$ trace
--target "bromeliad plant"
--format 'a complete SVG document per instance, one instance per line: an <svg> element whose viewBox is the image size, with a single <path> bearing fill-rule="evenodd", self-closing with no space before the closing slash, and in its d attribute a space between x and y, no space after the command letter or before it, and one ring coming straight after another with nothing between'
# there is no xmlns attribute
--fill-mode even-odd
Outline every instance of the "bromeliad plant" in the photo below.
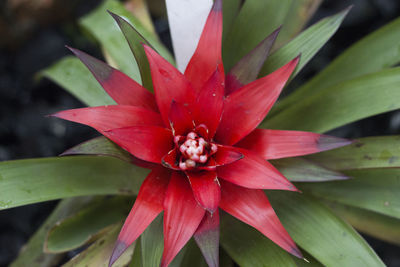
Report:
<svg viewBox="0 0 400 267"><path fill-rule="evenodd" d="M400 141L398 137L367 138L353 142L317 133L323 132L367 116L399 108L399 91L400 71L396 68L381 70L400 61L389 41L399 35L400 22L396 21L356 44L316 77L272 108L289 79L293 78L337 29L348 10L323 20L297 35L303 7L318 6L318 1L301 1L284 4L280 1L247 1L241 6L239 1L225 1L215 0L196 48L183 74L172 65L171 57L149 32L116 1L108 1L81 23L95 35L99 36L110 62L122 68L128 75L76 49L70 48L92 73L108 95L96 87L75 59L68 58L45 71L44 75L58 82L93 107L57 112L53 116L91 126L104 135L66 151L61 158L7 162L0 164L0 185L4 208L57 198L111 194L138 195L117 239L118 231L130 205L130 197L89 197L64 200L15 261L13 266L23 266L34 261L39 266L49 266L59 261L58 254L94 242L65 266L127 266L185 266L204 263L197 248L189 240L193 237L209 266L219 266L219 255L225 266L233 266L233 260L241 266L302 266L308 264L303 257L317 266L383 266L382 262L346 221L363 232L399 244L398 170L400 150L393 144ZM127 62L131 63L121 38L104 18L106 8L131 19L133 26L119 16L111 13L125 36L139 68L132 70ZM287 17L279 38L279 29L271 33L271 28L249 32L245 24L262 25L264 19L273 25ZM272 14L284 14L274 20L264 14L267 6ZM174 16L184 16L174 9L169 15L173 27ZM367 49L380 54L363 56ZM347 147L304 157L310 154L341 147ZM42 185L30 188L24 181ZM175 53L179 54L179 41L175 41ZM19 194L6 193L5 187ZM45 254L41 254L43 238ZM291 35L298 36L288 42ZM70 156L84 154L93 156Z"/></svg>

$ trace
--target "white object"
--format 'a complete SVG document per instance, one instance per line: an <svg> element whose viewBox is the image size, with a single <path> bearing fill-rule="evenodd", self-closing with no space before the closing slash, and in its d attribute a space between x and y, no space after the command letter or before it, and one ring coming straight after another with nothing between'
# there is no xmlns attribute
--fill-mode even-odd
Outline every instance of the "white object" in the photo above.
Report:
<svg viewBox="0 0 400 267"><path fill-rule="evenodd" d="M211 9L213 2L212 0L166 0L166 4L169 23L173 46L177 67L183 73L197 46L200 36L208 15Z"/></svg>

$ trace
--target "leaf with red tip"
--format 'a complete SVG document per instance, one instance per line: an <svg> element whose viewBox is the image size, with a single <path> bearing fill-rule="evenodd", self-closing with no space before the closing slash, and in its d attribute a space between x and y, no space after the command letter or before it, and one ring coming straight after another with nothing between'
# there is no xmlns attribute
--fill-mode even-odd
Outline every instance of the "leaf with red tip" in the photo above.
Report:
<svg viewBox="0 0 400 267"><path fill-rule="evenodd" d="M145 51L149 62L157 104L164 121L166 125L169 125L168 116L172 101L174 100L185 106L191 106L195 99L194 92L188 80L172 65L151 48L147 45L143 45Z"/></svg>
<svg viewBox="0 0 400 267"><path fill-rule="evenodd" d="M226 77L226 81L225 94L227 95L233 92L247 84L257 79L257 77L264 63L267 58L272 47L280 31L280 27L272 33L262 41L251 51L238 62L229 72Z"/></svg>
<svg viewBox="0 0 400 267"><path fill-rule="evenodd" d="M216 153L215 153L213 157L215 161L215 166L221 166L235 162L243 158L243 154L238 151L238 149L231 147L219 145L217 145L218 149Z"/></svg>
<svg viewBox="0 0 400 267"><path fill-rule="evenodd" d="M217 168L218 177L243 187L254 189L273 189L280 190L297 191L297 189L270 163L252 152L244 149L239 150L244 156L244 158L231 164L223 166Z"/></svg>
<svg viewBox="0 0 400 267"><path fill-rule="evenodd" d="M107 93L120 105L128 105L137 106L153 110L154 111L158 111L154 95L148 91L138 83L120 71L93 57L77 49L68 47L88 68L96 79L102 86Z"/></svg>
<svg viewBox="0 0 400 267"><path fill-rule="evenodd" d="M61 111L51 115L55 117L87 125L92 127L99 131L105 131L113 129L138 125L163 125L163 123L160 114L150 110L141 107L118 105L113 105L109 106L104 106L83 108Z"/></svg>
<svg viewBox="0 0 400 267"><path fill-rule="evenodd" d="M218 69L211 75L211 76L198 95L196 103L193 110L195 120L198 125L203 124L207 126L209 133L209 138L213 137L220 122L222 114L224 101L224 81Z"/></svg>
<svg viewBox="0 0 400 267"><path fill-rule="evenodd" d="M286 82L297 65L299 59L298 57L293 60L284 66L269 75L259 79L245 86L226 97L224 103L224 110L221 122L216 134L216 139L222 143L231 145L236 143L256 128L258 124L262 121L277 99Z"/></svg>
<svg viewBox="0 0 400 267"><path fill-rule="evenodd" d="M255 190L243 188L230 183L221 181L222 191L222 196L220 204L220 208L227 212L238 219L252 226L285 250L297 257L302 258L302 254L281 223L264 192L261 190Z"/></svg>
<svg viewBox="0 0 400 267"><path fill-rule="evenodd" d="M150 46L148 42L131 24L121 17L109 11L108 11L117 23L119 27L124 35L135 58L138 65L142 81L143 86L152 92L153 88L149 64L146 57L142 44L146 44Z"/></svg>
<svg viewBox="0 0 400 267"><path fill-rule="evenodd" d="M166 154L173 148L172 133L168 129L156 126L135 126L131 127L121 128L107 131L104 134L113 141L136 157L143 160L160 164L162 157Z"/></svg>
<svg viewBox="0 0 400 267"><path fill-rule="evenodd" d="M195 232L205 214L205 210L199 206L193 195L192 191L186 177L179 172L173 172L171 179L166 192L164 203L164 250L162 258L161 267L166 267L189 240Z"/></svg>
<svg viewBox="0 0 400 267"><path fill-rule="evenodd" d="M213 213L217 210L220 200L221 195L220 186L219 182L217 178L217 173L214 171L198 171L194 172L185 172L188 178L193 191L194 196L197 201L204 209L208 210L208 212Z"/></svg>
<svg viewBox="0 0 400 267"><path fill-rule="evenodd" d="M275 159L299 156L311 154L333 149L348 145L352 143L352 141L346 139L309 132L295 131L272 130L256 129L239 142L237 146L253 151L265 159Z"/></svg>
<svg viewBox="0 0 400 267"><path fill-rule="evenodd" d="M200 92L204 85L218 66L219 74L224 78L224 73L221 54L222 32L222 0L215 0L205 25L196 50L191 58L185 71L185 75L191 83L196 92Z"/></svg>
<svg viewBox="0 0 400 267"><path fill-rule="evenodd" d="M130 244L132 244L142 233L147 227L157 216L163 209L163 205L164 197L170 177L170 172L164 168L154 168L151 173L146 178L141 186L140 190L132 209L129 214L120 233L109 262L109 267L117 260Z"/></svg>
<svg viewBox="0 0 400 267"><path fill-rule="evenodd" d="M195 125L191 115L189 111L186 107L179 103L173 100L171 104L170 110L169 113L169 119L170 125L174 135L184 135L188 133L194 129Z"/></svg>
<svg viewBox="0 0 400 267"><path fill-rule="evenodd" d="M220 235L219 224L219 211L217 210L212 214L206 212L203 219L195 233L194 238L200 249L209 267L219 267L219 239Z"/></svg>

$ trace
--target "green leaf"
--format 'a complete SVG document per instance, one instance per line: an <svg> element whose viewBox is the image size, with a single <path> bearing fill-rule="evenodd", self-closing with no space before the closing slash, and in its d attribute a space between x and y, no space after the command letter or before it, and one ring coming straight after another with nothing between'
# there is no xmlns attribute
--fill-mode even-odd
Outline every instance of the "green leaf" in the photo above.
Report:
<svg viewBox="0 0 400 267"><path fill-rule="evenodd" d="M129 20L133 18L132 14L124 8L122 4L115 0L105 0L102 4L89 14L81 18L79 22L81 26L95 37L101 45L105 52L111 59L109 63L140 83L141 82L140 73L134 57L130 51L129 47L123 35L114 20L107 12L107 10L125 17Z"/></svg>
<svg viewBox="0 0 400 267"><path fill-rule="evenodd" d="M297 0L292 2L292 4L283 24L283 26L281 30L275 45L278 48L292 39L301 31L309 20L313 15L318 8L322 1L323 0Z"/></svg>
<svg viewBox="0 0 400 267"><path fill-rule="evenodd" d="M58 221L76 212L83 207L84 207L94 199L93 197L81 197L77 198L74 198L62 200L57 206L51 214L24 246L20 252L17 258L11 263L10 267L24 267L28 266L33 267L39 267L56 266L63 257L63 254L48 254L43 252L43 247L46 235L49 229Z"/></svg>
<svg viewBox="0 0 400 267"><path fill-rule="evenodd" d="M79 59L68 55L53 65L41 71L39 75L47 78L58 84L85 104L89 106L112 105L117 103L106 93L90 72Z"/></svg>
<svg viewBox="0 0 400 267"><path fill-rule="evenodd" d="M315 199L309 197L304 194L293 192L279 191L269 190L267 193L275 210L284 226L296 243L309 253L325 266L385 266L379 258L369 246L353 228L341 220Z"/></svg>
<svg viewBox="0 0 400 267"><path fill-rule="evenodd" d="M116 224L111 226L107 229L107 233L88 248L76 256L70 261L63 265L63 267L85 267L89 266L98 267L108 267L108 263L116 240L119 232L121 228L121 224ZM127 265L131 260L133 253L134 253L135 243L133 243L122 255L113 265L113 267L123 267Z"/></svg>
<svg viewBox="0 0 400 267"><path fill-rule="evenodd" d="M251 227L235 219L228 214L222 213L221 220L221 240L220 242L225 251L233 258L235 262L244 267L257 266L296 266L290 255L285 251L272 242L272 241Z"/></svg>
<svg viewBox="0 0 400 267"><path fill-rule="evenodd" d="M304 257L303 259L300 259L296 257L292 256L292 257L295 262L297 267L322 267L324 266L308 253L305 251L303 250L301 251Z"/></svg>
<svg viewBox="0 0 400 267"><path fill-rule="evenodd" d="M335 171L330 170L312 162L301 158L287 158L271 161L271 162L286 178L293 182L321 182L333 180L339 180L348 179L345 175Z"/></svg>
<svg viewBox="0 0 400 267"><path fill-rule="evenodd" d="M345 174L355 178L344 181L340 181L321 183L306 184L298 185L301 189L321 198L365 209L400 219L400 168L386 168L384 169L369 169L345 171Z"/></svg>
<svg viewBox="0 0 400 267"><path fill-rule="evenodd" d="M125 20L121 17L115 14L111 13L111 14L119 26L126 39L138 65L140 73L143 86L149 90L154 92L153 87L152 78L151 74L150 67L146 54L143 47L143 44L149 45L151 46L145 38L131 25Z"/></svg>
<svg viewBox="0 0 400 267"><path fill-rule="evenodd" d="M400 245L400 220L392 217L381 215L381 214L358 208L344 205L337 203L328 202L329 206L333 209L333 211L345 220L351 224L358 230L373 237L381 239L394 244Z"/></svg>
<svg viewBox="0 0 400 267"><path fill-rule="evenodd" d="M124 197L116 197L112 198L104 198L94 203L75 214L57 222L48 233L44 248L47 253L57 253L69 251L78 248L87 243L95 240L97 236L101 234L104 229L112 224L122 221L128 213L132 205L132 198Z"/></svg>
<svg viewBox="0 0 400 267"><path fill-rule="evenodd" d="M355 143L345 147L308 156L306 158L314 161L328 168L336 170L364 169L369 168L387 168L400 167L400 136L382 136L380 137L370 137L358 139Z"/></svg>
<svg viewBox="0 0 400 267"><path fill-rule="evenodd" d="M140 236L139 239L137 239L135 244L134 253L132 257L132 261L131 262L128 266L129 267L143 267L142 260L142 253L141 244L139 240L140 240Z"/></svg>
<svg viewBox="0 0 400 267"><path fill-rule="evenodd" d="M38 202L77 196L92 195L119 194L137 194L141 184L148 171L142 168L121 161L110 157L82 156L75 156L71 157L49 158L9 161L0 163L0 210Z"/></svg>
<svg viewBox="0 0 400 267"><path fill-rule="evenodd" d="M332 36L337 30L349 11L349 9L347 9L333 16L328 17L320 21L307 29L300 34L287 44L270 55L264 65L260 73L260 76L264 76L272 72L281 67L300 54L301 54L300 60L292 76L293 77L302 69Z"/></svg>
<svg viewBox="0 0 400 267"><path fill-rule="evenodd" d="M127 162L132 162L132 156L126 151L104 136L99 136L101 137L94 138L78 145L69 149L60 155L62 156L73 155L98 155L105 156L114 157Z"/></svg>
<svg viewBox="0 0 400 267"><path fill-rule="evenodd" d="M241 4L241 0L231 0L227 1L223 1L223 39L221 40L224 40L229 32L229 31L233 24L236 17L239 12Z"/></svg>
<svg viewBox="0 0 400 267"><path fill-rule="evenodd" d="M251 0L247 0L243 5L230 30L223 44L223 51L224 67L227 72L244 56L254 48L260 42L271 33L275 30L283 23L284 19L290 8L292 0L271 0L267 1Z"/></svg>
<svg viewBox="0 0 400 267"><path fill-rule="evenodd" d="M100 43L107 53L116 64L120 70L139 82L141 81L139 69L136 63L136 61L130 50L129 46L114 20L107 12L108 10L121 16L132 24L138 32L168 60L173 63L172 57L166 48L161 45L153 34L145 29L138 19L133 16L130 12L126 10L121 2L114 0L107 0L95 10L80 20L80 24L93 35Z"/></svg>
<svg viewBox="0 0 400 267"><path fill-rule="evenodd" d="M368 75L335 85L309 97L304 98L295 105L283 111L272 118L262 123L261 128L300 130L316 132L325 132L352 122L368 117L400 108L400 92L399 88L400 80L400 68L393 68Z"/></svg>
<svg viewBox="0 0 400 267"><path fill-rule="evenodd" d="M314 94L324 89L344 81L348 80L385 69L395 65L400 62L400 17L392 22L379 29L360 40L349 48L338 57L325 69L311 80L282 101L275 109L275 112L284 110L297 102Z"/></svg>
<svg viewBox="0 0 400 267"><path fill-rule="evenodd" d="M163 251L163 216L161 213L147 228L143 233L140 238L141 242L142 252L142 267L148 267L159 266L160 264Z"/></svg>
<svg viewBox="0 0 400 267"><path fill-rule="evenodd" d="M186 246L186 250L184 255L180 266L201 267L206 267L208 266L199 248L192 238L187 244Z"/></svg>

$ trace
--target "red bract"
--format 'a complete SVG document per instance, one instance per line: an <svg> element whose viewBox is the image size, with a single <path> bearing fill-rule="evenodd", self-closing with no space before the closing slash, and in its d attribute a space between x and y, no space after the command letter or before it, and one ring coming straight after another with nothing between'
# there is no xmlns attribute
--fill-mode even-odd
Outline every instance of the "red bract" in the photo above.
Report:
<svg viewBox="0 0 400 267"><path fill-rule="evenodd" d="M71 49L91 71L110 96L116 101L118 105L69 110L57 113L53 116L91 126L133 155L139 163L146 162L152 169L142 185L134 205L121 231L110 261L110 266L160 213L164 210L164 249L161 266L167 266L193 235L209 265L218 267L219 219L219 208L255 228L291 254L302 258L301 253L280 222L262 189L288 190L293 191L297 190L275 167L266 160L314 153L348 144L347 140L305 132L255 129L272 107L300 59L296 58L269 75L254 81L256 77L253 72L258 73L278 32L269 37L235 66L227 76L227 88L221 56L222 15L221 2L217 0L212 8L197 48L183 75L149 46L144 45L150 66L155 94L150 93L140 85L121 72L77 50Z"/></svg>

